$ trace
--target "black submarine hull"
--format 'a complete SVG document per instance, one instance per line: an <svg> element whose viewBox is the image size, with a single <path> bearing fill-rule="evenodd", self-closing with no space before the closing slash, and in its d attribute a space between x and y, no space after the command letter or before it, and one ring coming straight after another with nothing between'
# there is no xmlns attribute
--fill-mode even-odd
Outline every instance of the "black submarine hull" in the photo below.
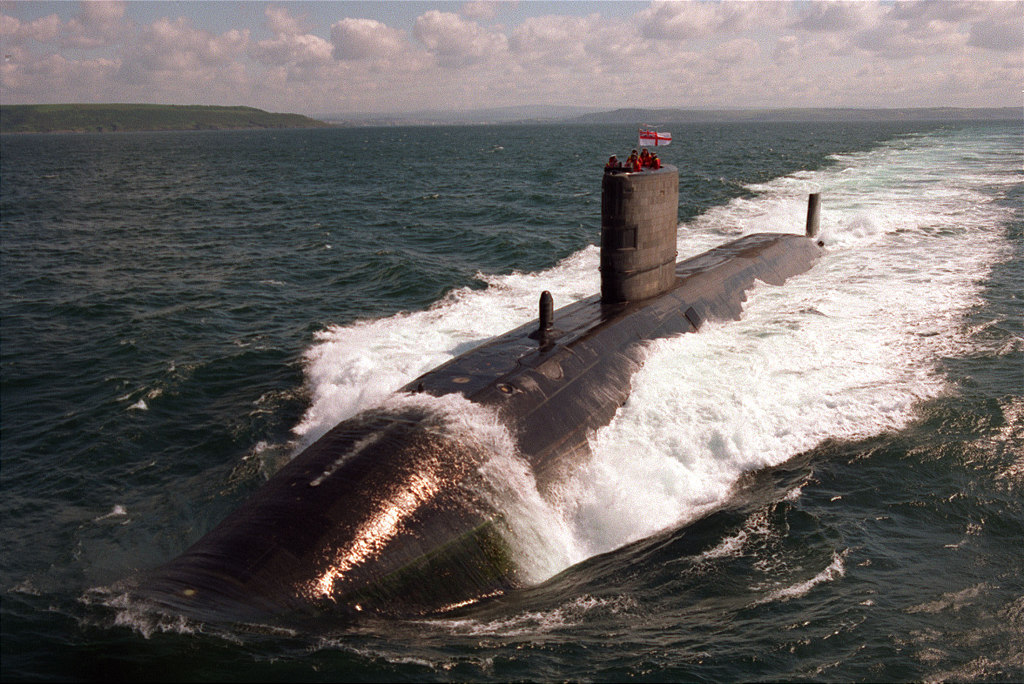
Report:
<svg viewBox="0 0 1024 684"><path fill-rule="evenodd" d="M508 528L480 470L490 456L487 444L460 430L436 404L454 396L479 408L506 429L518 457L529 464L542 495L589 454L587 435L608 424L629 395L631 378L640 366L644 342L698 330L705 320L738 320L746 294L758 280L775 286L811 268L823 251L811 236L772 233L749 235L676 264L667 292L638 301L611 302L599 294L556 310L549 327L534 322L501 335L427 373L403 387L394 403L341 422L291 461L235 512L180 556L145 576L137 592L151 602L203 618L259 619L265 615L343 613L421 614L446 609L521 586L524 580L507 536Z"/></svg>

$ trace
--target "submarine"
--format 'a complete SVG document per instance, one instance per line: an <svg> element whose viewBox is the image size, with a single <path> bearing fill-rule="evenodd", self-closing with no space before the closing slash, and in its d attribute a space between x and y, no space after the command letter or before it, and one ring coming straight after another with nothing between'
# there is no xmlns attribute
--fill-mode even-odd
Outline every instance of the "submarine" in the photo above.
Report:
<svg viewBox="0 0 1024 684"><path fill-rule="evenodd" d="M473 407L505 433L515 456L531 473L540 496L553 496L559 482L589 456L588 435L609 423L630 394L631 377L642 365L645 342L700 330L706 320L739 320L747 293L758 280L774 286L810 269L824 252L818 237L820 195L810 195L805 233L753 233L677 263L678 168L668 165L656 170L606 170L601 184L601 292L556 310L549 292L540 293L538 319L490 340L411 381L382 405L340 422L288 462L234 512L177 557L143 575L134 593L155 606L203 619L260 620L264 618L373 615L400 616L433 614L499 595L528 583L509 541L510 525L493 497L494 481L485 474L491 445L457 426L448 407Z"/></svg>

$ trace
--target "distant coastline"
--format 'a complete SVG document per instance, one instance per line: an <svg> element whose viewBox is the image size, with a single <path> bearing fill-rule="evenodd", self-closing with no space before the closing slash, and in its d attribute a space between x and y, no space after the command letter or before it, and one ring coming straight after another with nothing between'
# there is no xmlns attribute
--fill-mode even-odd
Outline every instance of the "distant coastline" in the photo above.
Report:
<svg viewBox="0 0 1024 684"><path fill-rule="evenodd" d="M945 122L968 121L1024 121L1024 109L1017 107L976 108L947 107L874 109L870 108L701 109L659 108L623 108L610 111L596 111L592 108L533 106L495 108L457 112L421 111L398 114L325 114L315 118L289 113L272 113L252 107L236 106L161 105L143 104L51 104L47 105L0 105L0 133L19 133L222 130L347 127L518 124L592 124L659 125L694 123L851 122Z"/></svg>
<svg viewBox="0 0 1024 684"><path fill-rule="evenodd" d="M875 122L1012 121L1024 121L1024 108L1014 107L973 108L947 107L877 109L873 108L695 109L667 108L625 108L608 111L594 108L532 105L528 106L481 109L457 112L426 110L396 114L365 113L359 114L318 114L319 118L337 126L358 127L375 126L525 124L551 123L556 124L603 124L648 125L692 123L819 122Z"/></svg>
<svg viewBox="0 0 1024 684"><path fill-rule="evenodd" d="M926 108L816 108L691 110L687 109L623 109L607 112L583 114L571 120L580 123L619 123L642 122L652 124L662 123L715 122L877 122L973 121L1024 120L1024 110L1018 107L983 108L930 107Z"/></svg>
<svg viewBox="0 0 1024 684"><path fill-rule="evenodd" d="M147 104L55 104L51 105L0 105L0 133L107 132L266 129L330 127L327 123L298 114L272 113L250 107L234 106L157 105Z"/></svg>

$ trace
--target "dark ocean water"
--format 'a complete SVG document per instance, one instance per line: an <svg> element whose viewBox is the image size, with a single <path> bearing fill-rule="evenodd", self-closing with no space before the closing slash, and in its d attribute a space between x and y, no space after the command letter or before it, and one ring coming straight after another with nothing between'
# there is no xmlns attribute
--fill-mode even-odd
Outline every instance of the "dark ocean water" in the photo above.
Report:
<svg viewBox="0 0 1024 684"><path fill-rule="evenodd" d="M758 287L740 320L653 345L615 422L592 437L593 456L550 502L512 475L521 496L505 511L521 534L511 543L534 586L450 613L413 620L379 619L307 626L204 624L132 604L120 583L180 553L238 505L306 442L456 353L533 318L538 291L551 289L559 306L597 291L601 165L608 155L629 153L636 131L616 126L516 126L0 137L2 423L0 611L3 680L15 680L830 680L1021 680L1024 674L1024 134L1016 123L679 125L661 158L680 167L680 256L691 255L750 231L801 231L807 192L821 191L826 258L783 288Z"/></svg>

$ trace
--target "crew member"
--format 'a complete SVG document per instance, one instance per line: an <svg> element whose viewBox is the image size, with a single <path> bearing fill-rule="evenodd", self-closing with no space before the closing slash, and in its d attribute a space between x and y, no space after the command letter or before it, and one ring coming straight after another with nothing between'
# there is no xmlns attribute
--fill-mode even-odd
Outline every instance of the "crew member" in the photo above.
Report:
<svg viewBox="0 0 1024 684"><path fill-rule="evenodd" d="M626 167L631 171L637 172L641 170L641 166L637 150L633 149L626 163Z"/></svg>

